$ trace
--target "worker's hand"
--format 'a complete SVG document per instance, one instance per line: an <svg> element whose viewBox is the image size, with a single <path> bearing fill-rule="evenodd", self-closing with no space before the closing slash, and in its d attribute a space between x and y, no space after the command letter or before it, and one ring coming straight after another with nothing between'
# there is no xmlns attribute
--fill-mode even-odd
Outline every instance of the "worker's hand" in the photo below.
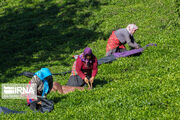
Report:
<svg viewBox="0 0 180 120"><path fill-rule="evenodd" d="M139 45L135 48L137 49L142 48L142 47L143 46Z"/></svg>
<svg viewBox="0 0 180 120"><path fill-rule="evenodd" d="M36 104L42 105L41 104L43 103L41 101Z"/></svg>
<svg viewBox="0 0 180 120"><path fill-rule="evenodd" d="M137 46L136 49L139 49L141 47Z"/></svg>
<svg viewBox="0 0 180 120"><path fill-rule="evenodd" d="M85 83L88 83L90 81L85 77L84 79Z"/></svg>
<svg viewBox="0 0 180 120"><path fill-rule="evenodd" d="M90 83L93 83L94 81L94 77L91 77L90 79Z"/></svg>

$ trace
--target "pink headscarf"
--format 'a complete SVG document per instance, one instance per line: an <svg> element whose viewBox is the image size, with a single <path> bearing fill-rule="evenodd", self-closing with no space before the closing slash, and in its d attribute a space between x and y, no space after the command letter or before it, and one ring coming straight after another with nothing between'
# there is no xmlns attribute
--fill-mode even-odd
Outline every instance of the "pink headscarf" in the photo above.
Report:
<svg viewBox="0 0 180 120"><path fill-rule="evenodd" d="M133 34L133 31L138 29L138 27L134 24L129 24L126 28L131 35Z"/></svg>
<svg viewBox="0 0 180 120"><path fill-rule="evenodd" d="M85 62L88 67L89 65L89 64L93 62L92 60L94 55L93 54L91 48L86 47L84 50L84 52L79 56L81 60L81 61ZM91 55L92 57L90 60L86 59L86 55Z"/></svg>

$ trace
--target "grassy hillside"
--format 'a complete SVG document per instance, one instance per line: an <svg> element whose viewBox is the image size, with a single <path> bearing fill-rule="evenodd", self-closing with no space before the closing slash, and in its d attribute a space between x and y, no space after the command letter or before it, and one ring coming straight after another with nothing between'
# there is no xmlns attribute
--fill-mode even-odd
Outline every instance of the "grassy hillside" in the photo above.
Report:
<svg viewBox="0 0 180 120"><path fill-rule="evenodd" d="M28 111L27 114L0 115L1 119L93 119L180 119L180 82L179 61L180 46L179 42L180 36L180 3L176 0L85 0L0 0L0 79L0 83L27 83L30 79L17 75L24 71L30 71L34 72L38 70L42 67L48 67L54 73L56 73L70 70L74 60L72 56L81 53L86 46L90 46L98 59L105 55L105 49L108 38L113 30L126 27L130 23L134 23L140 28L134 35L137 42L143 46L149 43L157 43L158 47L151 47L145 50L141 56L135 57L121 58L110 64L106 64L99 66L99 71L94 84L95 88L90 91L77 91L64 96L57 93L51 93L47 97L55 102L55 109L50 113L33 113L26 105L26 100L6 100L0 99L0 106L20 111ZM69 78L70 74L63 76L54 76L54 80L64 85Z"/></svg>

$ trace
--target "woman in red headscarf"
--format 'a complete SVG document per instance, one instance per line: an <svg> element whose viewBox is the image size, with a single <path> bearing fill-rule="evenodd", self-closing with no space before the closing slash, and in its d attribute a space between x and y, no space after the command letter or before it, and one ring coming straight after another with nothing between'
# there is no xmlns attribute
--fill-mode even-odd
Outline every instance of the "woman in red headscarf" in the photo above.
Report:
<svg viewBox="0 0 180 120"><path fill-rule="evenodd" d="M87 47L88 48L85 48L84 52L80 55L78 57L74 63L72 69L71 75L69 81L68 80L67 86L85 86L83 85L88 84L89 87L89 83L90 81L91 86L93 82L98 70L98 65L96 56L94 56L91 49Z"/></svg>
<svg viewBox="0 0 180 120"><path fill-rule="evenodd" d="M135 24L130 24L125 28L116 30L115 32L114 30L108 40L106 48L106 56L108 56L112 54L117 52L121 52L126 51L126 49L124 45L125 44L127 43L130 47L135 48L139 48L139 46L135 41L133 35L138 28Z"/></svg>

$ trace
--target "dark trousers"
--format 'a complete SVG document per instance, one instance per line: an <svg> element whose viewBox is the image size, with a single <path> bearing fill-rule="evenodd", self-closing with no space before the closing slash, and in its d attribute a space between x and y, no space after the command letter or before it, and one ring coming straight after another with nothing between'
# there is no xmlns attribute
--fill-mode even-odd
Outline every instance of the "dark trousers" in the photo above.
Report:
<svg viewBox="0 0 180 120"><path fill-rule="evenodd" d="M82 87L86 85L85 81L78 75L73 75L75 76L71 75L66 85L69 86L77 86L75 87L79 86L77 87ZM91 78L89 76L85 76L89 79Z"/></svg>

